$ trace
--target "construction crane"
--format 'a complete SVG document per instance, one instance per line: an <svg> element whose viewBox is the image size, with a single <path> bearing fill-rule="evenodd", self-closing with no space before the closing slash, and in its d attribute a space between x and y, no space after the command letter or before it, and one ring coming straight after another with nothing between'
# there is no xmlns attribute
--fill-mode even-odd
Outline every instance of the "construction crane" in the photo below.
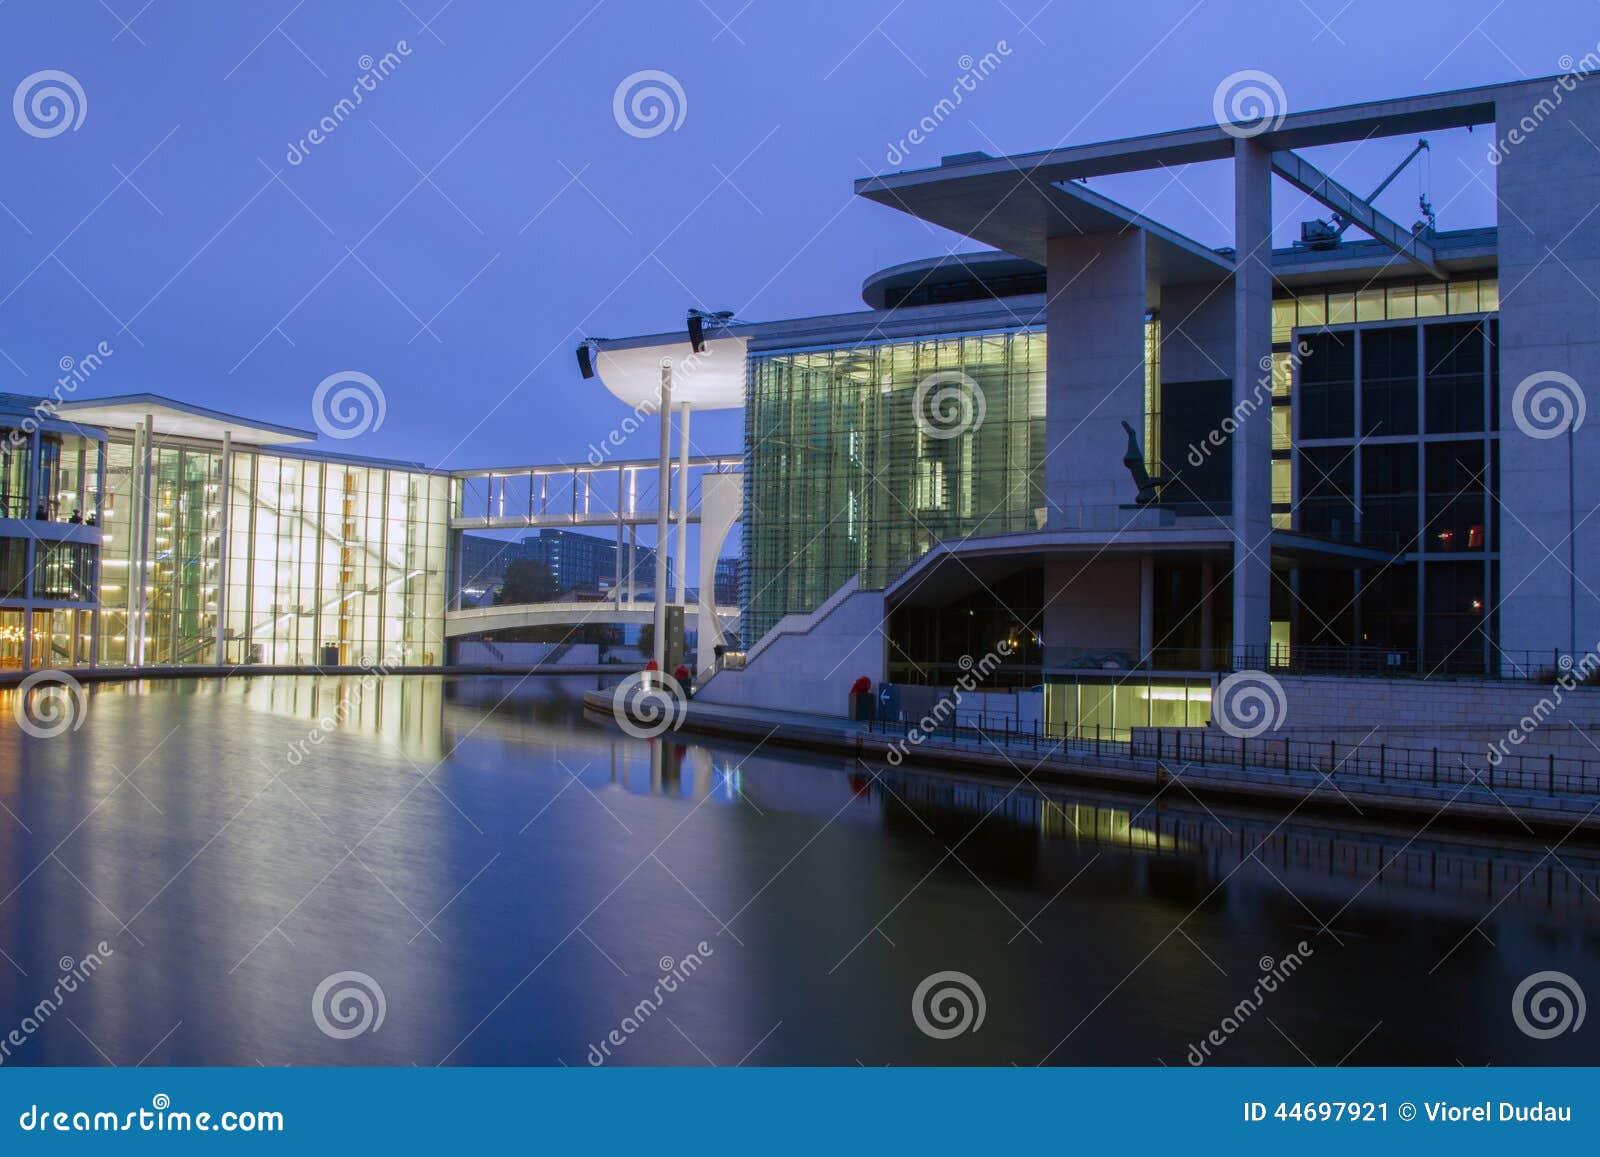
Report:
<svg viewBox="0 0 1600 1157"><path fill-rule="evenodd" d="M1295 246L1300 249L1325 250L1336 248L1340 243L1344 232L1349 228L1351 221L1336 213L1331 219L1312 219L1301 223L1301 240ZM1420 138L1415 147L1365 199L1369 205L1377 199L1420 153L1431 150L1428 140ZM1419 194L1419 209L1423 218L1413 225L1413 232L1419 234L1433 231L1437 219L1426 195Z"/></svg>

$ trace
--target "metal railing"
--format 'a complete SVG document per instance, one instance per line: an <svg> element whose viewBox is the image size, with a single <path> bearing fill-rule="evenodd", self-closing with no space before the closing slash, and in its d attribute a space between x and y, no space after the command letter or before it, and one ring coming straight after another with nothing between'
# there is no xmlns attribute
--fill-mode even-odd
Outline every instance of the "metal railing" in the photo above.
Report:
<svg viewBox="0 0 1600 1157"><path fill-rule="evenodd" d="M1183 729L1145 728L1135 731L1128 742L1129 757L1161 763L1303 773L1325 776L1336 785L1361 782L1449 788L1475 788L1554 796L1600 796L1600 761L1547 754L1505 754L1491 761L1487 747L1476 755L1436 747L1419 748L1286 737L1237 738L1205 728Z"/></svg>
<svg viewBox="0 0 1600 1157"><path fill-rule="evenodd" d="M1223 769L1243 774L1280 771L1325 777L1334 787L1411 786L1451 791L1464 788L1550 797L1600 797L1600 760L1544 754L1507 754L1492 762L1487 749L1475 757L1459 751L1325 740L1266 737L1239 739L1209 728L1139 728L1131 732L1097 725L1046 725L1038 720L1020 721L1013 717L975 715L961 720L912 720L870 720L868 733L888 736L911 748L927 745L1045 754L1055 752L1144 761L1154 766Z"/></svg>

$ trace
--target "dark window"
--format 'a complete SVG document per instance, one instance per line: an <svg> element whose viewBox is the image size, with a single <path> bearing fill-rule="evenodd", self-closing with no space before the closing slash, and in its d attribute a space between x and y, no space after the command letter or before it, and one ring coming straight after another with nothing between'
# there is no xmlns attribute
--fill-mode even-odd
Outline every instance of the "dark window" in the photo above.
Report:
<svg viewBox="0 0 1600 1157"><path fill-rule="evenodd" d="M1297 505L1300 528L1307 533L1348 541L1353 538L1355 530L1354 479L1354 450L1350 447L1312 447L1301 450L1298 477L1300 495Z"/></svg>
<svg viewBox="0 0 1600 1157"><path fill-rule="evenodd" d="M1418 449L1415 443L1403 444L1366 444L1361 449L1361 539L1363 543L1401 552L1415 551L1418 524Z"/></svg>
<svg viewBox="0 0 1600 1157"><path fill-rule="evenodd" d="M1488 621L1484 563L1475 562L1430 562L1424 565L1425 628L1424 645L1425 670L1470 673L1483 671L1485 656L1484 632Z"/></svg>
<svg viewBox="0 0 1600 1157"><path fill-rule="evenodd" d="M1386 565L1364 574L1361 598L1362 646L1398 650L1410 655L1414 654L1416 645L1418 572L1416 563Z"/></svg>
<svg viewBox="0 0 1600 1157"><path fill-rule="evenodd" d="M1230 510L1232 441L1224 423L1230 416L1232 383L1230 379L1204 381L1163 383L1160 422L1161 476L1168 480L1161 494L1162 503L1188 514L1225 514ZM1265 406L1246 419L1263 422L1271 420Z"/></svg>
<svg viewBox="0 0 1600 1157"><path fill-rule="evenodd" d="M1485 343L1483 325L1478 322L1425 325L1426 368L1425 387L1427 432L1434 433L1476 432L1484 430L1485 374Z"/></svg>
<svg viewBox="0 0 1600 1157"><path fill-rule="evenodd" d="M1361 334L1362 436L1381 436L1415 434L1417 430L1417 339L1415 327L1368 329Z"/></svg>
<svg viewBox="0 0 1600 1157"><path fill-rule="evenodd" d="M1432 552L1482 551L1487 549L1485 530L1486 504L1486 474L1483 441L1474 440L1458 442L1430 442L1425 447L1427 494L1426 526L1423 538L1423 549Z"/></svg>
<svg viewBox="0 0 1600 1157"><path fill-rule="evenodd" d="M22 598L25 592L26 560L27 540L22 538L2 538L0 542L0 596L11 598Z"/></svg>
<svg viewBox="0 0 1600 1157"><path fill-rule="evenodd" d="M1295 404L1299 411L1299 437L1306 439L1351 437L1354 432L1354 336L1349 333L1306 334L1302 339L1307 351L1300 362Z"/></svg>
<svg viewBox="0 0 1600 1157"><path fill-rule="evenodd" d="M1325 646L1344 647L1353 643L1354 573L1348 570L1307 568L1301 571L1299 579L1299 594L1293 605L1298 614L1294 631L1295 646L1321 647Z"/></svg>

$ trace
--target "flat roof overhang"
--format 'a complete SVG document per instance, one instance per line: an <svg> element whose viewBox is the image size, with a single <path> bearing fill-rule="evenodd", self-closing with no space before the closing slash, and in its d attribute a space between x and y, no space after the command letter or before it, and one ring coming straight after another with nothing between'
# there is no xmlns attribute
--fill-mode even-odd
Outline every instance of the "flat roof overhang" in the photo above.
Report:
<svg viewBox="0 0 1600 1157"><path fill-rule="evenodd" d="M618 340L592 339L597 348L596 373L607 390L635 411L653 414L660 404L661 360L670 359L673 364L672 407L688 404L692 410L717 410L743 407L748 336L731 328L706 337L704 352L695 353L685 335L652 335Z"/></svg>
<svg viewBox="0 0 1600 1157"><path fill-rule="evenodd" d="M1088 564L1100 558L1152 554L1168 562L1220 562L1231 566L1235 537L1221 524L1207 527L1161 527L1114 530L1062 530L1005 534L939 543L885 589L887 605L935 606L945 604L1027 567L1052 562ZM1392 563L1394 553L1350 544L1340 544L1293 532L1274 530L1268 543L1273 564L1287 566L1311 561L1321 565L1356 569Z"/></svg>
<svg viewBox="0 0 1600 1157"><path fill-rule="evenodd" d="M1049 238L1143 229L1146 235L1147 281L1153 288L1165 283L1218 281L1232 274L1233 260L1113 200L1077 184L1059 185L1008 166L1005 170L880 188L858 181L857 193L1031 262L1044 266ZM1156 293L1148 304L1156 306L1160 297Z"/></svg>
<svg viewBox="0 0 1600 1157"><path fill-rule="evenodd" d="M315 432L246 418L148 393L140 393L97 399L70 400L57 404L57 415L73 422L119 430L132 430L147 417L153 419L155 432L159 435L220 442L226 433L236 442L257 445L285 445L315 441Z"/></svg>
<svg viewBox="0 0 1600 1157"><path fill-rule="evenodd" d="M1107 223L1090 212L1092 194L1071 184L1075 179L1228 159L1234 154L1236 137L1219 124L997 158L984 158L860 179L855 183L856 194L1030 260L1043 261L1044 243L1051 236L1097 230ZM1498 96L1527 85L1551 83L1554 77L1287 114L1275 128L1254 138L1272 150L1287 150L1493 123ZM1162 230L1172 238L1196 245L1169 230Z"/></svg>

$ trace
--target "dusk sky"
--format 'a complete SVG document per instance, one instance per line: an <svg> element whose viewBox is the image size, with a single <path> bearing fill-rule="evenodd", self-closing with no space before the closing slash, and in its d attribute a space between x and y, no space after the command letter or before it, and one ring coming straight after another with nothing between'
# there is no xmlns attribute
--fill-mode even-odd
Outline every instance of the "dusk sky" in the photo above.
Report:
<svg viewBox="0 0 1600 1157"><path fill-rule="evenodd" d="M1561 2L1341 0L1149 2L1137 6L1020 0L782 4L767 0L497 4L482 0L216 4L185 0L13 0L0 6L0 72L8 93L41 69L70 73L84 92L81 125L41 138L7 121L0 133L0 390L47 394L61 362L106 342L115 352L78 396L150 391L307 428L313 389L331 372L357 369L381 383L386 421L348 448L448 467L575 459L623 418L623 406L575 371L575 341L678 329L690 304L758 320L859 309L861 279L881 265L978 246L852 195L852 180L869 173L936 165L943 154L1020 152L1208 123L1218 82L1239 69L1266 69L1281 83L1289 111L1555 74L1600 41L1600 8L1590 0ZM1482 131L1438 133L1430 159L1397 180L1380 205L1408 224L1425 189L1445 230L1490 223L1494 176ZM1228 244L1231 219L1226 167L1216 165L1091 185L1210 245ZM668 73L682 90L681 123L652 137L626 133L612 113L618 83L642 69ZM1410 140L1307 152L1363 192L1407 152ZM986 52L1000 60L923 143L889 156ZM323 141L289 155L385 52L399 61ZM695 443L708 452L738 448L742 419L727 414L695 419ZM1283 242L1317 209L1280 185L1274 210Z"/></svg>

